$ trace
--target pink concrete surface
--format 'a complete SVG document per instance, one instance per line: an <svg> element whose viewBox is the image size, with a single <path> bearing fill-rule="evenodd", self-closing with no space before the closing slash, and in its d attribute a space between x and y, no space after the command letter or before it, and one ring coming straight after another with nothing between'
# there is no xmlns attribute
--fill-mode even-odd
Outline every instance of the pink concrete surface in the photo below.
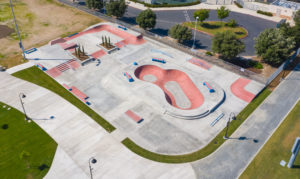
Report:
<svg viewBox="0 0 300 179"><path fill-rule="evenodd" d="M142 118L130 110L129 110L125 112L126 115L134 120L134 121L139 122L143 119Z"/></svg>
<svg viewBox="0 0 300 179"><path fill-rule="evenodd" d="M251 81L251 80L243 78L240 78L238 79L232 84L230 88L231 88L231 92L237 97L245 101L246 102L250 103L255 96L256 95L244 89L246 85L247 86Z"/></svg>
<svg viewBox="0 0 300 179"><path fill-rule="evenodd" d="M70 68L76 69L80 67L80 63L78 63L78 62L74 60L67 63L72 67Z"/></svg>
<svg viewBox="0 0 300 179"><path fill-rule="evenodd" d="M104 30L122 38L123 39L123 43L126 44L139 45L145 43L145 41L142 36L135 36L131 34L126 32L126 31L121 30L110 25L104 24L97 26L87 30L79 33L73 36L64 38L67 41L74 39L78 37L86 34L99 32Z"/></svg>
<svg viewBox="0 0 300 179"><path fill-rule="evenodd" d="M57 76L61 75L62 72L57 68L55 67L53 68L52 68L46 71L47 74L53 78L56 78Z"/></svg>
<svg viewBox="0 0 300 179"><path fill-rule="evenodd" d="M179 107L176 103L175 99L171 92L168 91L164 86L166 82L173 81L177 82L178 84L181 88L186 96L189 100L191 104L190 108L184 110L187 110L194 109L199 107L204 103L204 98L202 94L192 81L187 74L183 72L178 70L172 69L165 70L157 66L153 65L145 65L138 67L135 71L135 76L141 80L145 80L142 78L146 75L151 75L155 76L157 80L153 83L160 87L164 92L165 94L166 100L173 106L180 109L184 109Z"/></svg>
<svg viewBox="0 0 300 179"><path fill-rule="evenodd" d="M213 66L211 65L205 61L200 59L193 58L187 61L189 61L189 62L205 69L208 70Z"/></svg>
<svg viewBox="0 0 300 179"><path fill-rule="evenodd" d="M106 53L104 50L100 50L98 51L97 51L90 55L94 58L99 58L107 54Z"/></svg>
<svg viewBox="0 0 300 179"><path fill-rule="evenodd" d="M80 99L85 102L87 101L85 100L87 97L87 95L86 95L78 89L76 87L72 86L71 89L72 89L71 92Z"/></svg>

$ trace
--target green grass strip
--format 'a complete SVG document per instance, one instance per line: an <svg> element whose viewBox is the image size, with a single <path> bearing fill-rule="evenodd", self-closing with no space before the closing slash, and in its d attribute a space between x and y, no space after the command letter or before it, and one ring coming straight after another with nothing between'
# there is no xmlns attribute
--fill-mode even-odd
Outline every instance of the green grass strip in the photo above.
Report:
<svg viewBox="0 0 300 179"><path fill-rule="evenodd" d="M294 163L293 168L283 167L279 164L282 159L288 163L292 153L291 152L295 139L300 136L300 100L298 102L292 110L280 125L258 154L243 173L240 177L240 179L251 179L255 178L270 179L278 178L287 179L300 179L300 152L298 155Z"/></svg>
<svg viewBox="0 0 300 179"><path fill-rule="evenodd" d="M224 137L226 128L224 128L208 145L201 149L195 152L187 154L181 155L168 155L158 154L147 150L141 147L134 143L131 139L127 138L122 141L123 144L129 149L133 152L143 157L154 161L166 163L183 163L195 161L205 157L212 153L225 142L225 139L222 138ZM269 89L265 88L254 100L250 103L236 116L237 120L232 121L229 128L228 132L228 136L230 136L248 117L264 100L271 92Z"/></svg>
<svg viewBox="0 0 300 179"><path fill-rule="evenodd" d="M16 109L9 106L1 102L0 103L0 163L0 179L23 179L27 178L42 179L47 173L52 163L57 147L57 143L44 131L34 122L28 123L25 119L24 114Z"/></svg>
<svg viewBox="0 0 300 179"><path fill-rule="evenodd" d="M83 112L85 113L93 119L106 130L109 132L115 131L115 127L108 122L99 115L79 99L72 94L57 82L39 69L35 66L23 70L15 73L14 72L13 76L17 77L43 87L57 94L75 106Z"/></svg>

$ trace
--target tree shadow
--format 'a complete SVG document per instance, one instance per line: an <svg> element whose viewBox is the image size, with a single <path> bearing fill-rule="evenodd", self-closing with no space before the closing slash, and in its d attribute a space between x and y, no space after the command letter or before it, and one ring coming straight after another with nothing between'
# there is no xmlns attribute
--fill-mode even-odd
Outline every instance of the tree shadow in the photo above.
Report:
<svg viewBox="0 0 300 179"><path fill-rule="evenodd" d="M41 164L43 165L38 166L38 168L41 172L42 171L46 169L51 168L47 165L45 164Z"/></svg>
<svg viewBox="0 0 300 179"><path fill-rule="evenodd" d="M201 40L195 40L195 44L193 45L195 45L195 49L206 49L209 47L207 46L201 45L203 44L199 41ZM193 40L187 40L183 42L182 43L182 44L191 48L192 48L193 44Z"/></svg>
<svg viewBox="0 0 300 179"><path fill-rule="evenodd" d="M161 36L168 36L168 29L165 29L158 28L149 30L151 32Z"/></svg>
<svg viewBox="0 0 300 179"><path fill-rule="evenodd" d="M133 25L137 25L136 21L136 17L123 17L118 20L120 20L129 24Z"/></svg>

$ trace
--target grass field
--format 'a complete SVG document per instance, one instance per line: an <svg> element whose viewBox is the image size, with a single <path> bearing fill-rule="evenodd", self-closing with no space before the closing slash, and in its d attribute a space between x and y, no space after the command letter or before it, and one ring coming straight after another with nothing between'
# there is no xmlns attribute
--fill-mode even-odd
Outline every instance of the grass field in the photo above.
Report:
<svg viewBox="0 0 300 179"><path fill-rule="evenodd" d="M291 149L296 138L296 137L300 137L300 100L298 102L292 111L291 111L283 122L258 154L241 176L240 179L252 179L256 178L273 179L300 179L300 152L294 163L294 168L289 169L289 168L280 166L280 161L283 160L288 163L291 153Z"/></svg>
<svg viewBox="0 0 300 179"><path fill-rule="evenodd" d="M195 161L205 157L212 153L225 142L225 138L224 140L223 137L225 134L225 129L223 129L208 145L201 149L195 152L189 154L181 155L165 155L154 153L143 148L142 148L134 143L133 141L128 138L125 139L121 142L128 148L135 153L145 158L156 161L160 162L169 163L183 163ZM230 136L250 115L264 100L271 92L268 88L266 88L250 103L236 116L237 120L232 121L229 128L228 132L228 136Z"/></svg>
<svg viewBox="0 0 300 179"><path fill-rule="evenodd" d="M24 70L15 73L12 75L21 79L25 80L43 87L57 94L63 98L68 101L82 111L92 118L105 129L109 132L112 132L116 128L113 126L90 108L84 103L68 91L62 86L53 79L36 67L35 66Z"/></svg>
<svg viewBox="0 0 300 179"><path fill-rule="evenodd" d="M238 38L243 38L247 36L247 30L242 27L239 26L235 27L231 27L225 26L225 22L217 21L207 21L205 22L201 25L198 23L196 27L197 30L210 34L212 36L216 35L216 33L221 32L223 32L227 30L234 32ZM194 29L195 27L195 22L186 22L182 24L190 28Z"/></svg>
<svg viewBox="0 0 300 179"><path fill-rule="evenodd" d="M37 47L47 43L51 40L58 38L62 35L71 34L81 31L86 28L101 21L100 19L91 15L73 8L64 5L54 0L13 0L15 14L25 49L29 49L33 47ZM21 55L21 51L19 47L17 34L15 32L8 36L0 39L0 65L11 67L24 62L24 61ZM7 0L0 0L0 24L5 25L13 29L15 29L9 4Z"/></svg>
<svg viewBox="0 0 300 179"><path fill-rule="evenodd" d="M55 141L44 131L34 122L28 123L24 118L24 114L17 110L12 108L8 110L9 106L6 105L0 102L0 147L0 179L8 179L43 178L47 173L51 165L56 149L57 145ZM21 157L21 153L25 153L28 152L29 156ZM2 107L5 105L5 108Z"/></svg>

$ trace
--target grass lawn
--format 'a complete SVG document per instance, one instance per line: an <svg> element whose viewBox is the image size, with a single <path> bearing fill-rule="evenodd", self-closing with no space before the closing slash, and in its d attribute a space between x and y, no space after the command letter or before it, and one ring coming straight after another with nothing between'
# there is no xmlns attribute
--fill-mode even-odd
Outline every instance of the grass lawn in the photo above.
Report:
<svg viewBox="0 0 300 179"><path fill-rule="evenodd" d="M208 145L201 149L195 152L189 154L181 155L165 155L154 153L143 148L142 148L134 143L131 139L127 138L122 141L123 144L132 151L137 154L145 158L156 161L160 162L169 163L183 163L195 161L205 157L212 153L221 145L226 141L222 138L225 134L225 127ZM228 136L230 136L248 117L264 100L271 92L268 88L266 88L250 103L236 116L237 120L232 121L229 128L228 132Z"/></svg>
<svg viewBox="0 0 300 179"><path fill-rule="evenodd" d="M95 112L79 99L72 94L68 91L62 86L53 79L36 67L35 66L15 73L14 72L13 76L17 77L43 87L57 94L72 104L85 113L93 119L100 125L109 132L112 132L116 128L113 126Z"/></svg>
<svg viewBox="0 0 300 179"><path fill-rule="evenodd" d="M217 21L205 21L207 22L203 22L203 23L201 26L198 22L197 25L197 30L210 34L212 36L216 35L216 33L221 32L223 32L227 30L234 32L237 36L239 38L243 38L247 36L247 30L242 27L239 26L235 27L231 27L225 26L225 22ZM193 29L195 28L195 22L184 22L183 25Z"/></svg>
<svg viewBox="0 0 300 179"><path fill-rule="evenodd" d="M69 35L82 30L94 24L101 22L100 19L87 13L81 11L64 5L55 0L13 0L14 10L23 43L25 49L29 49L33 47L38 47L47 43L51 40L55 39L63 35ZM18 64L24 63L18 43L18 37L15 31L9 35L0 39L0 65L5 66L9 68ZM0 0L0 24L5 25L14 30L15 28L9 3L7 0Z"/></svg>
<svg viewBox="0 0 300 179"><path fill-rule="evenodd" d="M298 102L292 111L291 111L283 122L271 137L255 158L241 176L240 179L256 178L273 179L277 178L296 179L300 179L300 152L296 159L294 164L294 168L288 169L290 168L280 166L280 161L283 160L288 163L291 155L291 149L293 145L296 138L300 136L300 100Z"/></svg>
<svg viewBox="0 0 300 179"><path fill-rule="evenodd" d="M47 173L51 165L56 149L57 145L55 141L44 131L34 122L28 123L24 118L24 114L17 110L11 107L8 111L9 105L3 108L4 104L0 102L0 161L0 179L8 179L43 178ZM23 151L28 152L30 156L22 158L20 156Z"/></svg>

